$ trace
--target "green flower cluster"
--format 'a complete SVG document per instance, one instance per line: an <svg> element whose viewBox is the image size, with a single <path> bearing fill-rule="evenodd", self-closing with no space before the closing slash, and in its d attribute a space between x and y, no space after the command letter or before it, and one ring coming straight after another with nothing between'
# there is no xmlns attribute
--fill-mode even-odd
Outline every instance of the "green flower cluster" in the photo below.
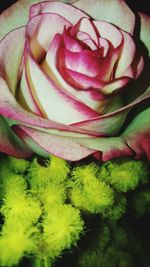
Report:
<svg viewBox="0 0 150 267"><path fill-rule="evenodd" d="M40 165L36 158L30 163L25 160L19 160L12 158L7 158L1 161L0 175L1 183L1 213L4 219L4 223L0 235L0 266L12 266L18 264L23 256L33 257L34 265L47 267L50 266L55 258L61 255L62 251L69 248L76 243L84 229L84 224L80 214L79 210L69 204L65 204L66 194L64 187L64 182L67 177L69 170L68 164L65 161L51 156L50 160L45 162L45 167Z"/></svg>
<svg viewBox="0 0 150 267"><path fill-rule="evenodd" d="M98 162L93 163L69 165L66 161L51 155L49 159L35 158L29 159L31 161L9 157L2 158L0 162L0 211L2 219L0 237L0 266L13 266L19 264L20 260L25 257L32 260L33 267L48 267L52 266L57 258L61 256L64 251L76 245L81 235L85 231L84 220L88 229L88 224L86 220L87 216L92 218L94 213L101 220L107 221L113 225L122 217L126 210L126 192L135 189L139 183L145 184L148 180L149 172L147 163L143 161L137 161L126 159L113 160L102 164ZM144 199L143 203L150 203L148 193L139 194L139 199ZM84 257L78 262L79 266L94 266L84 264ZM108 235L108 227L101 227L101 231ZM90 258L89 262L94 261L93 257L97 256L96 250L93 255L89 254ZM138 197L131 202L139 204ZM105 235L101 235L100 242L105 239ZM145 210L148 204L145 204ZM104 266L105 261L101 263ZM114 249L112 245L111 251ZM96 267L101 265L93 265Z"/></svg>

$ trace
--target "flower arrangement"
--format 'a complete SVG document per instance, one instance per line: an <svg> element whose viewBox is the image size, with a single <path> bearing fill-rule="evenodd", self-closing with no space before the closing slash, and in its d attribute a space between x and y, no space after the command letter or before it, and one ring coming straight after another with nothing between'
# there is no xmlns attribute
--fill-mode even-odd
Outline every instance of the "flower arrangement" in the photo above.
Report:
<svg viewBox="0 0 150 267"><path fill-rule="evenodd" d="M149 267L148 234L141 236L138 232L145 217L147 222L144 226L148 230L148 215L150 211L150 193L149 182L150 168L149 164L150 156L150 97L149 62L150 44L149 40L150 28L150 17L142 13L134 13L125 0L80 0L56 1L20 0L0 14L0 137L0 267L14 266L51 267L67 266L80 267L135 267ZM136 221L134 230L131 224Z"/></svg>

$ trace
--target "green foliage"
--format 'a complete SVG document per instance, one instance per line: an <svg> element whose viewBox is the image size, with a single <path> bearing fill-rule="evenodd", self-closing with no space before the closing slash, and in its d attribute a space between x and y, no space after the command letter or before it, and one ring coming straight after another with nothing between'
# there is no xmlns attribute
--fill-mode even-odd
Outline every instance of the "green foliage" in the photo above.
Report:
<svg viewBox="0 0 150 267"><path fill-rule="evenodd" d="M132 265L132 256L129 249L128 248L128 237L126 232L124 228L121 227L117 224L113 224L109 225L106 221L105 223L99 223L94 227L96 227L96 231L94 230L92 234L92 235L88 248L83 248L80 252L78 259L76 262L75 267L98 267L102 266L109 267L116 267L114 266L123 267L134 267L134 265Z"/></svg>
<svg viewBox="0 0 150 267"><path fill-rule="evenodd" d="M146 213L149 214L150 214L150 188L146 188L134 193L129 200L129 204L131 209L132 209L132 211L136 217L141 217L145 215Z"/></svg>
<svg viewBox="0 0 150 267"><path fill-rule="evenodd" d="M139 182L139 181L144 182L146 182L149 177L149 175L148 164L144 162L140 161L124 159L118 159L120 160L108 161L107 163L103 164L101 169L99 173L99 177L105 181L111 184L117 191L122 192L127 192L128 190L132 190L136 188Z"/></svg>
<svg viewBox="0 0 150 267"><path fill-rule="evenodd" d="M2 176L7 174L8 171L9 175L11 171L15 173L23 173L29 168L30 164L30 162L24 159L21 159L13 157L6 157L0 161L0 175Z"/></svg>
<svg viewBox="0 0 150 267"><path fill-rule="evenodd" d="M97 179L96 174L98 169L96 165L92 164L88 164L90 165L87 165L75 168L72 173L72 178L69 184L70 184L70 199L73 205L85 211L87 211L93 213L101 213L106 209L104 208L110 207L113 203L113 197L114 199L113 190L106 183Z"/></svg>

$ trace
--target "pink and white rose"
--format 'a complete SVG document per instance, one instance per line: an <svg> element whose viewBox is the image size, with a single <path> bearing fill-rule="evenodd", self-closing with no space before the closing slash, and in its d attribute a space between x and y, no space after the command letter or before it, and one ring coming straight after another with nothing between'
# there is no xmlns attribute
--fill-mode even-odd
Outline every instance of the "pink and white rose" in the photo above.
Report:
<svg viewBox="0 0 150 267"><path fill-rule="evenodd" d="M147 58L144 69L144 58L139 45L143 42L144 49L149 49L150 17L140 14L141 26L139 36L135 33L136 19L134 14L123 0L92 0L64 1L68 3L53 1L40 2L33 0L27 1L21 0L2 13L0 20L2 30L1 34L0 53L0 151L18 157L28 157L34 152L46 156L51 153L57 156L73 161L79 160L92 154L104 161L119 156L133 156L137 158L146 155L150 160L150 90L146 78ZM136 110L134 116L130 116L132 109ZM139 107L145 107L138 112ZM148 104L144 105L147 99Z"/></svg>

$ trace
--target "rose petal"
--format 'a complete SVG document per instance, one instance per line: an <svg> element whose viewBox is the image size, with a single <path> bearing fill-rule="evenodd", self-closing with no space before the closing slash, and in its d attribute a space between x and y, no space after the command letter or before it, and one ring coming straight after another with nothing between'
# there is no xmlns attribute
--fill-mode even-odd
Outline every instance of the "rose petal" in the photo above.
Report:
<svg viewBox="0 0 150 267"><path fill-rule="evenodd" d="M75 37L76 37L78 32L80 32L87 33L91 39L92 40L94 41L97 46L98 44L98 37L100 36L97 36L97 32L96 31L94 26L93 28L93 21L89 21L91 20L89 18L85 18L85 15L84 17L80 19L76 25L71 28L70 33Z"/></svg>
<svg viewBox="0 0 150 267"><path fill-rule="evenodd" d="M123 37L122 36L121 32L115 27L109 23L101 21L93 21L93 23L98 31L100 36L105 39L110 41L113 45L114 48L116 48L121 45Z"/></svg>
<svg viewBox="0 0 150 267"><path fill-rule="evenodd" d="M87 33L83 32L78 32L77 35L77 39L83 43L81 44L85 44L89 48L94 51L97 50L97 47L93 40L91 39ZM75 51L73 52L77 52L79 51Z"/></svg>
<svg viewBox="0 0 150 267"><path fill-rule="evenodd" d="M69 94L68 94L61 88L57 87L57 85L50 79L45 75L39 67L30 56L29 56L27 60L27 74L31 89L34 98L38 104L38 105L46 117L51 120L66 124L68 124L81 121L92 117L97 115L97 113L75 99Z"/></svg>
<svg viewBox="0 0 150 267"><path fill-rule="evenodd" d="M12 130L9 126L6 119L3 118L3 116L0 116L0 151L15 157L20 157L24 158L28 157L32 155L32 153L24 143L19 138Z"/></svg>
<svg viewBox="0 0 150 267"><path fill-rule="evenodd" d="M124 89L125 86L128 82L129 84L130 78L128 77L123 77L119 79L116 79L111 82L106 83L101 89L101 92L105 95L111 95L112 93L116 93L115 94Z"/></svg>
<svg viewBox="0 0 150 267"><path fill-rule="evenodd" d="M18 81L18 71L21 60L24 47L25 37L25 28L23 27L15 30L9 33L0 43L0 75L6 80L13 95L15 95Z"/></svg>
<svg viewBox="0 0 150 267"><path fill-rule="evenodd" d="M109 52L110 42L107 42L109 41L105 39L100 37L99 40L99 44L100 46L103 50L103 57L106 57L107 53Z"/></svg>
<svg viewBox="0 0 150 267"><path fill-rule="evenodd" d="M134 14L131 10L127 5L124 0L87 0L85 5L85 0L78 0L80 1L76 1L73 5L79 8L94 18L94 19L101 20L109 22L130 33L133 34L135 23L135 18Z"/></svg>
<svg viewBox="0 0 150 267"><path fill-rule="evenodd" d="M69 22L64 18L57 14L42 14L32 18L29 22L26 29L26 32L32 55L33 55L36 60L41 60L44 54L44 52L48 50L49 46L55 35L56 34L61 33L62 35L64 28L64 26L68 27L71 26L70 22Z"/></svg>
<svg viewBox="0 0 150 267"><path fill-rule="evenodd" d="M135 79L137 79L141 74L144 68L144 61L143 56L140 56L138 64L136 66L136 72ZM133 68L134 70L134 65Z"/></svg>
<svg viewBox="0 0 150 267"><path fill-rule="evenodd" d="M138 104L148 99L150 99L150 90L147 90L135 100L127 105L123 107L119 108L117 107L113 112L113 103L115 107L116 105L120 104L120 100L117 98L112 99L111 111L108 110L107 114L105 114L96 118L91 119L84 122L80 122L79 124L74 124L72 125L78 127L81 129L92 129L96 132L97 131L99 131L100 134L104 134L107 135L112 134L110 135L117 133L120 129L125 120L126 116L131 109L132 108ZM113 101L116 99L117 101L117 102Z"/></svg>
<svg viewBox="0 0 150 267"><path fill-rule="evenodd" d="M66 49L72 52L82 52L84 48L83 47L79 42L71 37L66 29L64 29L63 36L64 45Z"/></svg>
<svg viewBox="0 0 150 267"><path fill-rule="evenodd" d="M33 129L23 126L18 126L14 128L16 132L19 136L32 150L41 154L45 156L45 152L48 154L53 154L59 157L63 158L67 160L76 161L86 157L91 154L95 152L95 150L87 148L78 143L76 138L62 137L63 136L52 135Z"/></svg>
<svg viewBox="0 0 150 267"><path fill-rule="evenodd" d="M108 52L106 56L100 59L100 67L98 75L96 77L97 79L108 82L114 77L116 65L117 61L121 51L121 47L114 49L111 47L110 47Z"/></svg>
<svg viewBox="0 0 150 267"><path fill-rule="evenodd" d="M59 15L63 17L67 20L71 22L72 24L76 24L82 17L90 17L82 11L78 9L73 6L63 3L56 1L44 1L46 2L41 2L36 4L32 6L31 5L30 12L30 18L32 18L34 16L41 15L39 14L46 13L54 13ZM70 3L72 1L67 1L67 3ZM65 0L64 2L66 2Z"/></svg>
<svg viewBox="0 0 150 267"><path fill-rule="evenodd" d="M104 83L97 80L93 78L87 76L80 73L75 72L64 68L61 68L59 69L61 74L65 81L66 79L68 83L78 90L84 89L82 90L87 90L88 96L89 94L91 95L91 99L95 100L95 103L97 102L97 105L95 104L95 109L93 109L99 113L99 115L104 113L103 112L103 111L108 104L109 100L110 99L105 98L103 94L101 93L101 89L104 84Z"/></svg>
<svg viewBox="0 0 150 267"><path fill-rule="evenodd" d="M118 63L115 74L115 78L119 78L120 77L125 76L129 77L134 78L134 72L131 65L134 59L136 50L135 44L131 36L127 33L122 31L123 36L124 38L124 42L122 51L121 56Z"/></svg>
<svg viewBox="0 0 150 267"><path fill-rule="evenodd" d="M65 67L69 69L80 73L86 75L90 77L94 77L98 74L101 67L99 60L93 57L92 57L86 53L84 53L84 51L79 53L75 52L71 52L65 49L60 48L59 50L58 61L61 60L61 66L59 62L59 66L61 67Z"/></svg>
<svg viewBox="0 0 150 267"><path fill-rule="evenodd" d="M140 158L144 155L147 155L148 160L150 160L150 108L148 108L138 114L130 123L122 135L124 139L127 143L130 148L136 153L136 158Z"/></svg>
<svg viewBox="0 0 150 267"><path fill-rule="evenodd" d="M101 91L101 89L105 84L105 83L95 78L87 76L88 75L83 74L73 70L62 67L59 68L60 72L65 80L77 89L81 90L82 89L86 90L93 89L99 89L97 90ZM100 97L104 99L104 97L102 96ZM100 95L99 92L98 94Z"/></svg>
<svg viewBox="0 0 150 267"><path fill-rule="evenodd" d="M120 130L126 118L128 110L125 112L118 112L122 106L123 105L122 101L120 97L116 96L111 99L104 108L104 109L103 113L106 114L93 119L77 123L72 124L72 126L79 127L79 128L89 130L87 129L92 129L96 132L99 132L101 136L113 136L117 134Z"/></svg>
<svg viewBox="0 0 150 267"><path fill-rule="evenodd" d="M104 138L106 137L102 137L100 138L85 138L82 143L82 145L90 149L95 149L98 153L98 151L101 152L99 156L101 161L107 161L112 159L113 158L119 157L124 156L122 157L128 156L132 156L135 154L121 137L110 137Z"/></svg>
<svg viewBox="0 0 150 267"><path fill-rule="evenodd" d="M36 114L40 116L42 115L42 114L32 95L32 93L29 84L29 80L28 82L26 73L25 68L23 70L21 79L20 83L20 87L18 88L16 97L19 102L23 108L24 107L27 110Z"/></svg>
<svg viewBox="0 0 150 267"><path fill-rule="evenodd" d="M146 15L142 13L139 13L140 18L141 22L140 37L141 40L144 44L148 50L149 54L150 57L150 39L149 41L150 35L150 16Z"/></svg>

